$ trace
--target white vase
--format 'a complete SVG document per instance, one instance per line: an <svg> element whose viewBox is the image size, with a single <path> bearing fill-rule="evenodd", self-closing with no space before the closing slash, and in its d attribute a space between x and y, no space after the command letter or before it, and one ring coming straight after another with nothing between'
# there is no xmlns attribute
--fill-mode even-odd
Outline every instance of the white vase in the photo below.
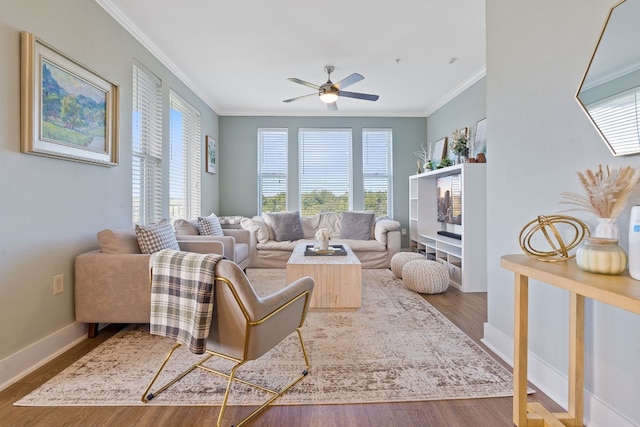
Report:
<svg viewBox="0 0 640 427"><path fill-rule="evenodd" d="M619 232L617 224L615 219L609 218L597 218L598 224L595 229L594 233L594 237L599 237L612 239L619 240Z"/></svg>
<svg viewBox="0 0 640 427"><path fill-rule="evenodd" d="M328 250L329 242L328 240L321 240L320 242L319 240L320 246L320 250Z"/></svg>

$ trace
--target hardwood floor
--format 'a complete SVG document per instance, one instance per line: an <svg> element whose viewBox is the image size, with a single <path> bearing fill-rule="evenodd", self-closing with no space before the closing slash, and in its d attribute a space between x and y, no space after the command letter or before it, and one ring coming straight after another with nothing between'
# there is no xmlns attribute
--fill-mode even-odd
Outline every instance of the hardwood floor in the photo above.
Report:
<svg viewBox="0 0 640 427"><path fill-rule="evenodd" d="M264 412L250 425L254 427L288 426L323 427L390 426L417 427L489 427L512 426L512 397L499 398L376 404L301 406L273 406ZM14 407L14 402L48 380L114 334L123 326L110 325L95 338L83 342L0 393L0 426L20 427L27 426L183 426L215 425L219 407ZM463 293L451 287L445 293L438 295L424 295L426 299L475 341L492 354L480 341L483 333L483 324L486 320L486 293ZM251 412L247 407L229 407L225 416L229 424ZM564 410L537 389L534 400L539 401L552 411ZM504 366L510 367L496 357Z"/></svg>

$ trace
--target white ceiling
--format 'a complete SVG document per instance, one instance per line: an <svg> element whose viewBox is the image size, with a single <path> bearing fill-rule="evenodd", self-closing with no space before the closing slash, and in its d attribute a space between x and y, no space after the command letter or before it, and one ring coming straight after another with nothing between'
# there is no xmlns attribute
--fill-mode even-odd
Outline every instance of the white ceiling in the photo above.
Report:
<svg viewBox="0 0 640 427"><path fill-rule="evenodd" d="M372 116L426 116L485 75L485 2L476 0L339 0L313 1L305 0L248 0L242 1L200 0L95 0L140 41L220 115L322 116L327 115ZM338 111L330 112L319 99L312 97L290 103L281 102L286 99L313 93L313 89L288 81L290 76L319 85L327 81L324 65L336 66L331 78L334 83L355 72L362 74L365 79L349 87L349 91L380 95L377 102L345 98L338 99Z"/></svg>

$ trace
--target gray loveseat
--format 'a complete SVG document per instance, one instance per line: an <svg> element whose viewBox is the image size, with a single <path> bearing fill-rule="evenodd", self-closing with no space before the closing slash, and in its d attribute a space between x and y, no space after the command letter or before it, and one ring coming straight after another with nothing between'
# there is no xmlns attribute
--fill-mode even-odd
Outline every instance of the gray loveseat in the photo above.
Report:
<svg viewBox="0 0 640 427"><path fill-rule="evenodd" d="M249 251L249 266L261 268L285 268L288 260L296 244L303 241L309 244L315 243L315 232L321 228L326 228L330 230L332 237L330 243L335 244L345 243L353 250L359 259L363 268L389 268L391 259L401 248L401 238L400 225L398 221L370 216L371 222L367 225L367 213L361 212L347 212L340 214L332 212L326 212L307 217L299 216L302 232L301 239L289 240L287 234L292 227L290 223L277 224L278 215L288 213L272 214L266 214L249 218L244 218L241 223L243 228L251 232ZM294 218L297 213L293 212L289 214L289 219ZM279 230L279 226L287 230Z"/></svg>

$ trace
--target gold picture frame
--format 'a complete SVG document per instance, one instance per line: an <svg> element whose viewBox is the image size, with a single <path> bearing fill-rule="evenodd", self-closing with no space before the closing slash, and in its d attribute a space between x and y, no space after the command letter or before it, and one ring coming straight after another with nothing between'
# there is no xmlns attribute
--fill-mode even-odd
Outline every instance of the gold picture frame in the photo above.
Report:
<svg viewBox="0 0 640 427"><path fill-rule="evenodd" d="M95 73L68 56L27 32L21 32L21 152L25 153L105 166L114 166L118 164L118 103L119 87L113 83Z"/></svg>
<svg viewBox="0 0 640 427"><path fill-rule="evenodd" d="M216 173L217 148L217 144L215 139L207 134L206 138L206 142L205 146L206 146L205 152L206 158L206 172L214 174Z"/></svg>

